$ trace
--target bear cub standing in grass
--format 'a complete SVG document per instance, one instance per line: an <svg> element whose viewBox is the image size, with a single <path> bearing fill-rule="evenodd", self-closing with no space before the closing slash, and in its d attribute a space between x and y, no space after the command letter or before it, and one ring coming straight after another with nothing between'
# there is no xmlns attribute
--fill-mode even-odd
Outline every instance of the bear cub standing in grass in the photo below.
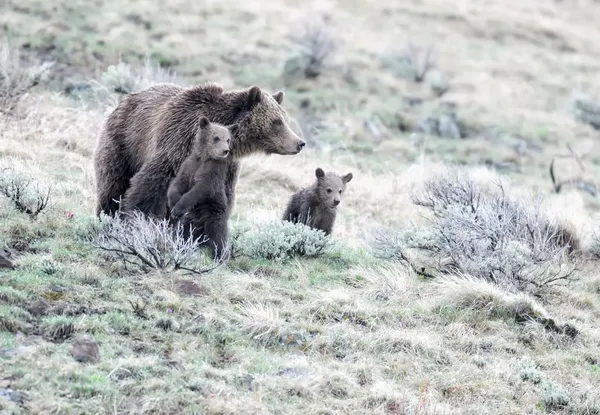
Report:
<svg viewBox="0 0 600 415"><path fill-rule="evenodd" d="M237 125L226 127L216 123L210 123L207 117L202 117L199 122L199 130L191 153L182 164L176 176L169 185L167 196L172 219L179 220L183 227L184 237L189 237L191 233L195 239L200 238L211 245L213 256L221 259L228 239L228 200L226 192L226 184L227 176L231 162L230 157L231 136L236 133Z"/></svg>
<svg viewBox="0 0 600 415"><path fill-rule="evenodd" d="M340 203L347 184L353 177L352 173L348 173L344 177L332 172L325 173L320 167L315 170L317 180L311 187L300 190L291 196L284 214L283 220L295 223L302 223L314 229L320 229L330 236L336 218L337 208Z"/></svg>

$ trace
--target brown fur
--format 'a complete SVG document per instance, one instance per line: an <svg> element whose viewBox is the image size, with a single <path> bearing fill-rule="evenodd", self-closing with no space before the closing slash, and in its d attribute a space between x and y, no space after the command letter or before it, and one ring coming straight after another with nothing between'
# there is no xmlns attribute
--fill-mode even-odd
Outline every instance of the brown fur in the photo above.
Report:
<svg viewBox="0 0 600 415"><path fill-rule="evenodd" d="M206 117L201 117L200 122L200 128L191 153L182 164L177 175L168 188L167 196L172 219L181 221L185 238L189 237L190 232L196 240L200 238L201 244L209 243L212 248L213 255L218 258L222 256L227 243L229 214L227 207L226 180L230 162L229 154L230 152L231 132L235 133L237 125L227 128L218 124L211 124Z"/></svg>
<svg viewBox="0 0 600 415"><path fill-rule="evenodd" d="M118 200L122 199L120 209L125 212L137 209L147 214L163 217L167 214L166 195L169 184L190 152L197 131L200 117L205 116L212 122L227 125L237 124L239 128L233 138L231 148L231 162L227 172L226 187L228 210L232 210L240 158L255 153L290 155L299 153L305 144L289 127L287 113L281 105L285 94L281 91L274 95L269 94L254 86L245 90L225 91L217 84L209 83L188 88L167 84L158 84L136 93L129 94L110 115L100 136L94 156L97 202L96 213L114 214L119 208Z"/></svg>
<svg viewBox="0 0 600 415"><path fill-rule="evenodd" d="M327 235L331 234L335 221L338 207L347 184L353 177L352 173L341 176L331 172L325 173L321 168L317 168L315 172L317 180L311 187L303 189L293 194L289 201L282 219L288 221L295 223L299 222L309 226L314 229L319 229L324 231Z"/></svg>

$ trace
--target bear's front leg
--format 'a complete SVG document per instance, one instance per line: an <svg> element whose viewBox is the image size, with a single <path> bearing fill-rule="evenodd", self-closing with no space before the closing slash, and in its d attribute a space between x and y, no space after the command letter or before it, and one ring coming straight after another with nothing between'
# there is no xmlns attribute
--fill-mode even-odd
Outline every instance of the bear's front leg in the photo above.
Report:
<svg viewBox="0 0 600 415"><path fill-rule="evenodd" d="M167 211L167 192L170 182L175 174L174 169L168 159L158 158L154 158L144 165L139 172L137 172L131 180L131 184L123 199L121 210L124 212L130 212L134 210L138 210L147 215L151 215L160 218L165 218Z"/></svg>

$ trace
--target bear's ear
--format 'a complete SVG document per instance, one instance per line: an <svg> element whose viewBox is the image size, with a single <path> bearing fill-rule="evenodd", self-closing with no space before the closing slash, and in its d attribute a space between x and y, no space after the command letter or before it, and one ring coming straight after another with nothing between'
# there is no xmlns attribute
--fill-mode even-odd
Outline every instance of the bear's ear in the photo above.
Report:
<svg viewBox="0 0 600 415"><path fill-rule="evenodd" d="M284 91L280 91L273 95L273 96L277 103L280 105L282 104L284 97Z"/></svg>
<svg viewBox="0 0 600 415"><path fill-rule="evenodd" d="M342 177L342 180L344 184L346 184L351 181L353 177L352 173L348 173L348 174Z"/></svg>
<svg viewBox="0 0 600 415"><path fill-rule="evenodd" d="M317 168L315 172L316 176L318 179L322 179L325 175L324 171L320 168Z"/></svg>
<svg viewBox="0 0 600 415"><path fill-rule="evenodd" d="M248 94L248 108L252 108L259 103L260 103L262 97L262 93L259 87L257 86L253 86L249 89Z"/></svg>
<svg viewBox="0 0 600 415"><path fill-rule="evenodd" d="M230 125L227 127L229 131L232 136L234 138L239 130L239 124L235 124Z"/></svg>
<svg viewBox="0 0 600 415"><path fill-rule="evenodd" d="M210 122L207 117L203 116L204 117L201 117L199 122L200 128L204 129L205 128L210 124Z"/></svg>

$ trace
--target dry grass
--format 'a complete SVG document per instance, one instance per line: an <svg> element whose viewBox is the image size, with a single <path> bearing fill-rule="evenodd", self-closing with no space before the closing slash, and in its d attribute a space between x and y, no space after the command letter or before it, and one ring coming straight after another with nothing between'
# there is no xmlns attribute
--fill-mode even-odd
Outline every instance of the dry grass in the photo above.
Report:
<svg viewBox="0 0 600 415"><path fill-rule="evenodd" d="M474 2L316 3L300 7L289 2L197 3L182 0L159 6L145 2L129 5L126 19L113 12L123 4L116 0L105 1L90 14L79 0L62 9L29 0L1 9L0 21L44 58L56 58L54 85L71 76L97 79L107 95L100 106L45 90L23 95L8 115L0 117L0 162L17 159L29 175L53 184L52 203L34 220L0 196L0 248L10 247L17 270L0 269L0 413L164 413L251 414L278 413L339 414L533 414L537 413L592 414L600 412L599 282L597 262L584 262L578 280L534 298L460 273L431 280L421 278L405 265L375 259L366 244L369 234L383 226L398 230L429 225L410 197L450 162L465 162L475 182L489 186L497 173L479 164L515 163L501 172L516 197L526 201L533 190L547 197L541 208L550 218L568 223L580 240L583 252L597 253L598 201L573 189L553 195L548 170L551 155L565 151L565 144L587 148L587 174L597 178L598 159L589 143L596 139L593 128L574 120L569 99L574 88L598 94L598 43L593 41L600 7L592 3ZM120 66L102 74L110 64L142 60L147 53L189 81L214 80L229 88L257 84L274 91L285 86L289 114L299 121L306 105L318 114L321 129L315 145L295 157L254 156L243 161L231 227L255 230L280 217L291 192L313 182L315 167L354 173L334 228L332 248L316 257L290 257L279 263L242 255L210 273L192 277L183 270L149 270L146 274L133 273L86 242L96 233L91 157L99 128L122 88L136 88L171 75L143 65L139 71ZM283 68L294 47L287 36L310 18L308 11L327 17L337 49L316 77L284 77ZM432 87L436 81L412 82L386 68L385 57L407 43L435 46L435 69L446 77L449 88L441 97ZM399 125L442 113L453 104L465 138L452 140L399 130ZM69 353L75 337L83 332L93 337L101 350L98 363L80 364ZM19 392L24 399L6 399L8 389Z"/></svg>

